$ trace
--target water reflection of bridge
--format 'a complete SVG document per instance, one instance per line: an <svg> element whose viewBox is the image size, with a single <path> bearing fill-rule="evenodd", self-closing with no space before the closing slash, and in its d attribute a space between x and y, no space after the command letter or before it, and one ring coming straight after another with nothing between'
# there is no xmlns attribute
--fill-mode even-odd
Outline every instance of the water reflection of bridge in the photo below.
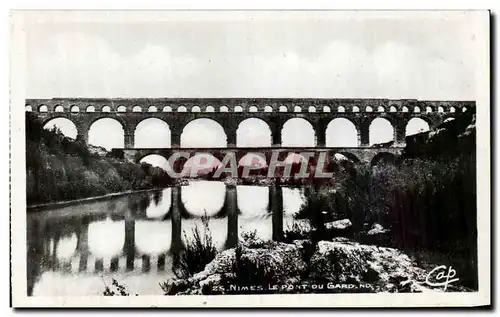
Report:
<svg viewBox="0 0 500 317"><path fill-rule="evenodd" d="M59 217L50 215L46 218L41 217L30 225L30 235L28 242L28 294L32 293L36 279L45 271L56 271L62 274L86 274L125 273L133 271L146 272L157 272L170 271L177 260L179 254L185 246L182 239L183 229L183 221L194 217L185 210L181 197L182 186L171 187L170 194L170 206L164 215L156 219L147 219L145 212L152 200L162 200L161 192L156 193L146 200L132 197L122 204L111 201L107 202L106 208L98 207L98 212L92 212ZM94 253L89 246L89 227L107 220L111 223L123 224L123 237L109 236L109 239L123 240L123 246L120 251L112 256L104 256ZM154 252L150 254L138 248L136 236L138 223L152 220L163 223L170 223L171 230L170 245L164 252ZM239 235L238 216L240 212L238 208L237 189L235 185L226 185L223 208L211 218L227 219L227 236L224 243L224 248L229 248L236 245ZM279 241L283 233L283 202L282 187L269 185L269 201L267 209L272 218L272 238ZM57 251L62 240L69 236L76 236L76 248L69 257L59 258ZM91 243L96 244L95 237Z"/></svg>

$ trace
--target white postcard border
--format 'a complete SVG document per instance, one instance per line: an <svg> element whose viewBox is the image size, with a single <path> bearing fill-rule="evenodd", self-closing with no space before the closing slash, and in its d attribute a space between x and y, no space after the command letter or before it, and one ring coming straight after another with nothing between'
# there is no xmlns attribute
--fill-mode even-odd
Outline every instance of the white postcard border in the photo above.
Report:
<svg viewBox="0 0 500 317"><path fill-rule="evenodd" d="M473 16L475 23L470 26L477 30L476 37L478 47L465 49L473 49L477 64L476 79L478 90L476 94L477 138L478 267L479 277L479 291L472 293L443 293L383 294L315 294L293 295L230 295L208 296L148 296L126 297L89 296L85 297L28 297L26 291L27 287L26 270L26 201L24 112L25 94L25 47L23 25L34 17L55 19L53 18L111 19L143 21L158 18L177 16L192 19L203 16L213 19L233 17L247 18L251 15L261 14L265 18L311 18L316 14L351 15L356 13L351 11L295 12L232 12L224 11L170 12L166 13L145 11L110 12L96 11L91 13L72 11L61 17L60 12L25 12L17 11L11 13L10 73L11 145L11 236L12 306L18 307L248 307L409 307L470 306L487 305L491 303L490 291L491 283L491 262L490 245L491 241L490 154L490 84L489 11L450 12L428 11L392 11L388 12L366 11L358 14L418 15L441 15L448 18L460 14Z"/></svg>

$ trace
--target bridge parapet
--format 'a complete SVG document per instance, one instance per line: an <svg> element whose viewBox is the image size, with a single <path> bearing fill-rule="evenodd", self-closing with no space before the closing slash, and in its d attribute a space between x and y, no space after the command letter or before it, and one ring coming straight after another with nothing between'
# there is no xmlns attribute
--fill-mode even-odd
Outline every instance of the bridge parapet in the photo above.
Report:
<svg viewBox="0 0 500 317"><path fill-rule="evenodd" d="M475 105L474 101L431 101L411 99L330 99L308 98L129 98L125 99L119 98L54 98L50 99L26 99L26 106L31 107L31 111L41 112L44 105L47 113L59 111L68 112L74 111L79 112L176 112L182 111L189 112L197 111L204 112L268 112L321 113L350 112L390 112L429 113L460 112L465 107L467 111L474 111Z"/></svg>

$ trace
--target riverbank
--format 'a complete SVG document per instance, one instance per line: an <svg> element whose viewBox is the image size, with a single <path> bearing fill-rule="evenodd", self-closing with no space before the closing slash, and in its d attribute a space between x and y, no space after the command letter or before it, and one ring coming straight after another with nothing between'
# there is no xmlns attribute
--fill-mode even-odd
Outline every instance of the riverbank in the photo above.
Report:
<svg viewBox="0 0 500 317"><path fill-rule="evenodd" d="M161 191L168 187L164 187L160 188L156 188L140 190L132 190L113 193L103 195L84 198L72 200L55 202L48 203L42 204L31 205L27 206L27 212L37 212L49 209L56 208L64 207L77 204L84 203L93 202L111 198L119 197L132 194L136 194L144 192L150 192Z"/></svg>
<svg viewBox="0 0 500 317"><path fill-rule="evenodd" d="M461 292L474 291L457 283L451 284L445 289L442 284L432 284L427 282L434 269L443 263L434 263L431 270L423 268L419 265L407 254L398 249L360 243L351 239L340 237L320 241L314 246L310 240L295 240L291 243L261 240L254 235L246 239L240 240L237 246L219 253L202 271L188 277L175 279L160 284L165 295L210 295L233 294L293 294L316 293L378 293L382 292L399 293L442 292L448 291Z"/></svg>

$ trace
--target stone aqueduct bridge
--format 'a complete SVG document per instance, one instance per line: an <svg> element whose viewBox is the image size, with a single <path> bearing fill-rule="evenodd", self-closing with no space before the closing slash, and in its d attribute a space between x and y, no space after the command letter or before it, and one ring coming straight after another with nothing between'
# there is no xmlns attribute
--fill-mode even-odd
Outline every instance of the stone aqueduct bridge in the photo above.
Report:
<svg viewBox="0 0 500 317"><path fill-rule="evenodd" d="M227 137L228 150L236 148L236 133L240 123L249 118L258 118L267 123L271 132L273 149L281 147L282 130L285 123L292 118L303 118L312 125L316 136L315 148L301 149L299 151L332 151L356 158L361 161L370 162L380 152L396 154L404 147L406 127L411 118L420 118L427 122L431 130L448 118L457 116L464 112L475 112L475 101L438 101L371 99L307 99L245 98L202 98L108 99L82 98L54 98L52 99L26 99L26 111L35 112L45 122L55 118L67 118L75 124L77 131L77 138L87 143L90 126L96 121L102 118L113 118L121 123L124 131L125 156L136 160L153 153L167 155L173 151L180 151L180 141L183 128L191 121L200 118L212 119L221 125ZM171 133L171 149L134 149L134 135L136 127L141 121L149 118L157 118L167 122ZM352 148L325 148L327 126L334 118L345 118L352 122L357 129L358 147ZM384 118L390 122L394 131L394 142L391 147L377 148L369 147L369 134L370 124L376 118ZM249 148L238 148L237 157L243 156L245 151L250 152ZM258 152L265 152L271 149L260 148ZM203 149L182 149L186 151L198 151ZM220 153L225 151L220 149L215 152ZM288 148L289 151L299 150Z"/></svg>

